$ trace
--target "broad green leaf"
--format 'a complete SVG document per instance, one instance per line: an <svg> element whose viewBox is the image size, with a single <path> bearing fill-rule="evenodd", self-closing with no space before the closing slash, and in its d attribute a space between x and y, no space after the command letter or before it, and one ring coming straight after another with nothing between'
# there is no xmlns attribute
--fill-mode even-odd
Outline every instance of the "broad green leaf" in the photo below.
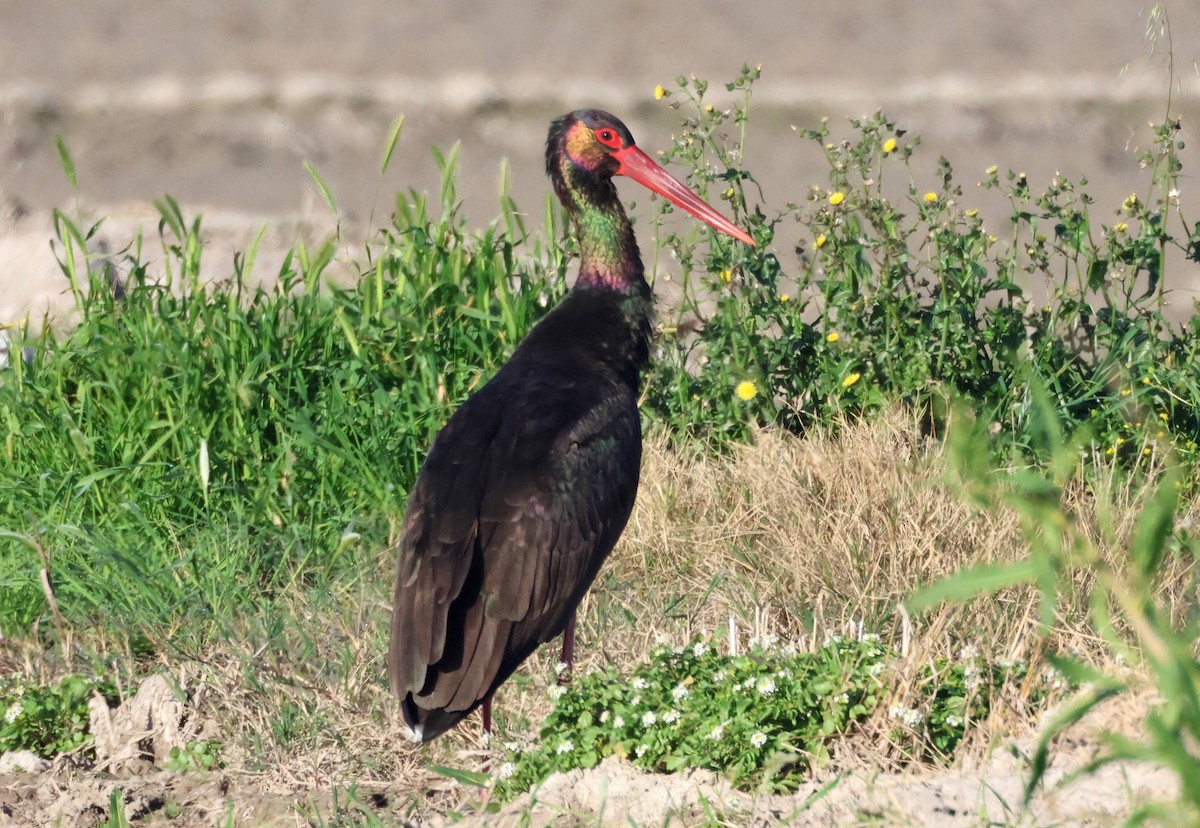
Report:
<svg viewBox="0 0 1200 828"><path fill-rule="evenodd" d="M1033 581L1036 571L1031 560L1023 560L1010 563L979 565L936 582L916 592L905 604L911 612L923 611L944 602L961 602L981 594L992 593L1008 587Z"/></svg>
<svg viewBox="0 0 1200 828"><path fill-rule="evenodd" d="M490 778L488 774L443 766L433 765L428 768L431 772L469 786L483 788L489 784Z"/></svg>
<svg viewBox="0 0 1200 828"><path fill-rule="evenodd" d="M1156 490L1146 502L1137 523L1131 543L1131 553L1143 576L1151 580L1163 558L1174 524L1174 517L1177 500L1176 482L1179 478L1178 470L1165 474Z"/></svg>

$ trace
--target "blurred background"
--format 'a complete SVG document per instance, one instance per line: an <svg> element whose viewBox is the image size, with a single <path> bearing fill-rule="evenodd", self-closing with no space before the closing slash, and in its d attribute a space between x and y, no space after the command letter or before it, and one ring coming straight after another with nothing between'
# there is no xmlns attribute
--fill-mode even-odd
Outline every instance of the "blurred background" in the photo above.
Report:
<svg viewBox="0 0 1200 828"><path fill-rule="evenodd" d="M537 226L548 188L541 165L547 121L564 111L587 106L608 109L624 119L646 151L668 147L679 118L653 91L691 73L712 82L711 103L730 100L721 84L736 77L743 63L763 66L753 99L745 162L761 183L767 206L778 209L829 178L824 159L791 128L814 126L828 115L835 137L851 134L845 120L882 108L899 126L925 139L914 161L918 189L935 189L938 155L946 155L967 190L990 164L1025 172L1038 191L1056 174L1087 177L1102 221L1149 178L1139 171L1135 151L1149 139L1148 122L1165 116L1169 92L1187 137L1195 117L1200 3L1167 3L1174 51L1174 83L1169 72L1170 43L1147 37L1149 5L1128 0L1011 0L954 4L904 0L827 3L538 0L527 4L340 2L329 0L152 0L81 3L64 0L8 0L0 5L0 324L63 305L65 285L49 249L51 208L79 211L88 220L107 217L100 235L112 251L128 243L140 225L154 234L153 200L171 193L189 215L202 212L212 245L206 257L214 276L229 275L232 250L244 247L264 223L270 228L257 272L264 276L296 237L320 238L340 223L349 252L389 215L396 190L437 188L438 172L429 149L461 143L459 192L471 224L480 227L496 216L501 161L510 162L512 194ZM377 172L391 122L402 114L407 122L387 176ZM78 190L72 193L55 148L55 134L69 145L78 170ZM337 201L339 217L331 217L302 163L318 169ZM1179 301L1191 307L1196 277L1177 268ZM652 231L641 222L644 248Z"/></svg>

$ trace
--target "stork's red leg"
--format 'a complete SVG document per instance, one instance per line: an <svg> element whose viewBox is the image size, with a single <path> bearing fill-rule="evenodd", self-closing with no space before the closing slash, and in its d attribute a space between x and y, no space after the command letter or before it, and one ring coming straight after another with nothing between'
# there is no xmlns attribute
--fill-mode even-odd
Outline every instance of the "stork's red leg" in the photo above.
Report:
<svg viewBox="0 0 1200 828"><path fill-rule="evenodd" d="M576 620L576 614L572 612L563 634L563 643L560 662L567 666L559 675L557 683L562 686L570 683L573 669Z"/></svg>
<svg viewBox="0 0 1200 828"><path fill-rule="evenodd" d="M482 704L481 713L483 728L484 755L481 764L481 771L485 774L491 774L492 758L491 742L492 730L492 724L491 707L492 697L490 694ZM486 807L490 798L491 788L483 788L481 794L481 807Z"/></svg>
<svg viewBox="0 0 1200 828"><path fill-rule="evenodd" d="M490 694L481 705L481 713L483 729L483 740L485 753L482 762L482 773L489 773L491 769L491 763L492 753L491 748L492 726L492 717L491 713L492 701L492 697Z"/></svg>
<svg viewBox="0 0 1200 828"><path fill-rule="evenodd" d="M492 702L492 696L490 695L483 701L481 711L485 745L490 746L490 742L492 731L492 716L491 712Z"/></svg>

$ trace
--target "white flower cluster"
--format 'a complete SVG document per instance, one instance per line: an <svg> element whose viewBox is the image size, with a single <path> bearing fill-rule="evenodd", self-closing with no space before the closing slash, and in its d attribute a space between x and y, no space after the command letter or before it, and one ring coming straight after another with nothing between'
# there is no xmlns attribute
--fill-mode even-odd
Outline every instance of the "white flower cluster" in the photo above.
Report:
<svg viewBox="0 0 1200 828"><path fill-rule="evenodd" d="M689 695L690 695L690 689L684 684L678 684L672 691L672 697L677 701L681 700Z"/></svg>
<svg viewBox="0 0 1200 828"><path fill-rule="evenodd" d="M758 647L766 651L773 649L777 644L779 640L778 636L768 633L760 637L756 636L749 639L749 646L751 649Z"/></svg>
<svg viewBox="0 0 1200 828"><path fill-rule="evenodd" d="M902 723L910 727L914 727L920 724L924 721L924 715L921 711L898 704L894 704L889 709L889 717L902 721Z"/></svg>
<svg viewBox="0 0 1200 828"><path fill-rule="evenodd" d="M964 668L964 686L969 690L974 690L978 688L982 682L981 677L981 669L973 663Z"/></svg>
<svg viewBox="0 0 1200 828"><path fill-rule="evenodd" d="M11 724L20 716L23 710L23 705L19 700L10 705L4 715L5 722Z"/></svg>
<svg viewBox="0 0 1200 828"><path fill-rule="evenodd" d="M767 735L761 731L756 731L750 738L751 745L756 748L760 748L765 745L768 739Z"/></svg>
<svg viewBox="0 0 1200 828"><path fill-rule="evenodd" d="M1042 676L1042 683L1054 690L1061 690L1068 688L1068 683L1064 675L1058 669L1048 665L1044 670Z"/></svg>

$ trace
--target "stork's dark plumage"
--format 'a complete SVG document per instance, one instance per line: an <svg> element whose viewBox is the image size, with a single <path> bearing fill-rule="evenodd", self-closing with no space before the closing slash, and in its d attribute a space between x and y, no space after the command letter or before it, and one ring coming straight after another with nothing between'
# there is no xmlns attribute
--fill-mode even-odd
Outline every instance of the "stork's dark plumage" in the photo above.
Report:
<svg viewBox="0 0 1200 828"><path fill-rule="evenodd" d="M636 402L651 329L652 301L635 238L612 181L614 175L628 175L719 230L753 245L751 238L680 184L637 148L626 126L607 112L583 109L553 121L546 150L547 172L578 233L581 261L578 282L560 304L533 328L496 376L462 405L436 437L410 496L400 547L389 656L391 679L414 739L428 741L450 729L489 697L538 646L567 631L563 660L570 662L574 612L627 523L638 487L642 434Z"/></svg>

